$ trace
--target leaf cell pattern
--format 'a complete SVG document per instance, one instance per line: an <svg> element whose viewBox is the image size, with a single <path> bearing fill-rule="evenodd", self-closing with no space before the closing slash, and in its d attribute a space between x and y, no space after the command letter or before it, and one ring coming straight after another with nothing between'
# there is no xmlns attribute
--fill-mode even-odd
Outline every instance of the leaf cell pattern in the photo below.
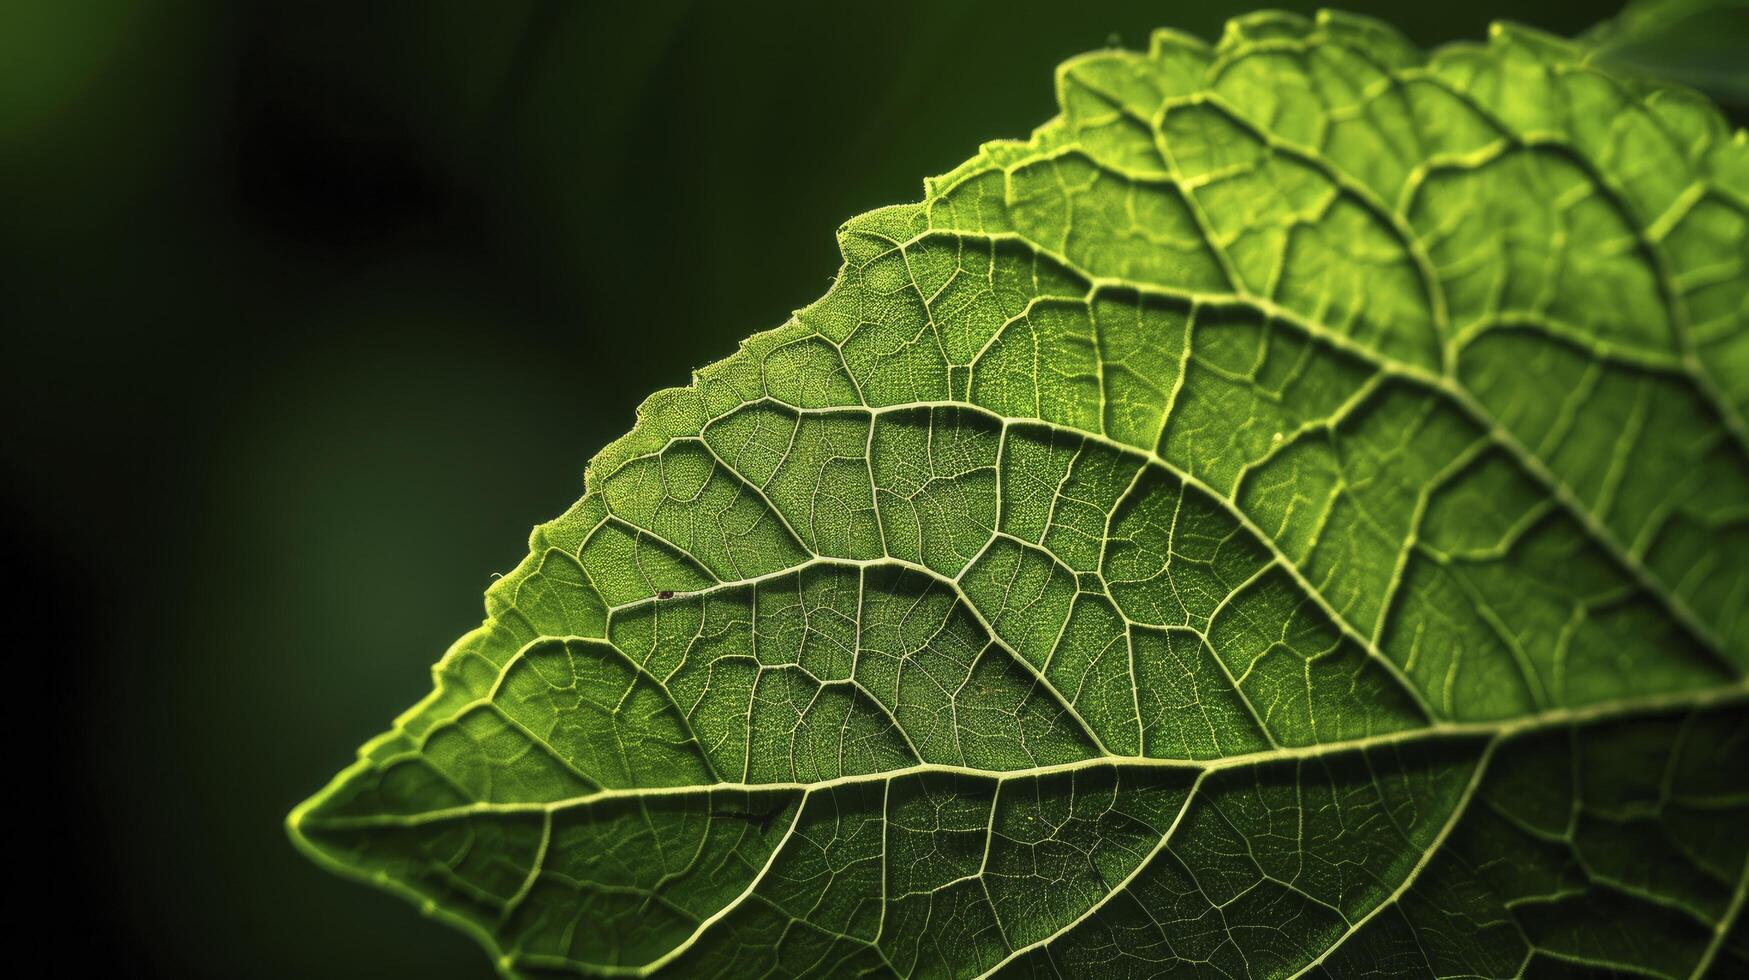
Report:
<svg viewBox="0 0 1749 980"><path fill-rule="evenodd" d="M435 690L290 819L294 838L323 864L403 894L479 937L506 975L1327 977L1724 976L1749 970L1743 907L1749 812L1749 148L1700 97L1603 75L1580 48L1516 27L1426 57L1380 24L1341 15L1234 20L1216 46L1160 31L1146 53L1102 50L1058 70L1060 115L1025 141L991 143L912 204L869 212L840 229L844 267L827 296L640 409L636 428L592 461L581 501L532 535L530 557L486 593L489 617L437 665Z"/></svg>

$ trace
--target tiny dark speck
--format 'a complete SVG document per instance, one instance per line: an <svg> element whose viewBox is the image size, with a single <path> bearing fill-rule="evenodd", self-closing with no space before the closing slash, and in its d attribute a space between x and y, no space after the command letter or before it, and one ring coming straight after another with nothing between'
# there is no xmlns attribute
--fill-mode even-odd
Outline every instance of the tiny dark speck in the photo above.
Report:
<svg viewBox="0 0 1749 980"><path fill-rule="evenodd" d="M674 592L670 590L663 590L658 593L657 598L661 600L665 600L673 598Z"/></svg>

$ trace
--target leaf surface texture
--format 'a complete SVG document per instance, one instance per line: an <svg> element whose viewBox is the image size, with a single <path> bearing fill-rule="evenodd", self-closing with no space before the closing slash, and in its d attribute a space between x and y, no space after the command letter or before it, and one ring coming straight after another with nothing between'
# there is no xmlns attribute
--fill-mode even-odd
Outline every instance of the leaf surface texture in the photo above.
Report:
<svg viewBox="0 0 1749 980"><path fill-rule="evenodd" d="M635 428L590 463L583 499L532 535L530 557L487 592L488 619L443 657L433 691L290 819L295 839L326 865L401 893L480 937L507 975L1566 977L1596 971L1675 978L1749 970L1742 911L1749 818L1749 426L1749 147L1700 96L1603 75L1580 48L1517 27L1427 56L1371 20L1269 14L1234 20L1216 45L1161 31L1146 53L1102 50L1058 70L1059 115L1025 141L991 143L912 203L859 216L838 232L845 266L825 297L641 408Z"/></svg>

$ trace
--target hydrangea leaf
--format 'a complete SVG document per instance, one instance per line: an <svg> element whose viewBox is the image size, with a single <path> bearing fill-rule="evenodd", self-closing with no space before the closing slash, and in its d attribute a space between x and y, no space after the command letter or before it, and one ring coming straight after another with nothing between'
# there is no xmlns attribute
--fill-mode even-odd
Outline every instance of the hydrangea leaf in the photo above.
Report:
<svg viewBox="0 0 1749 980"><path fill-rule="evenodd" d="M1516 26L1427 56L1372 20L1261 14L1233 21L1215 46L1163 30L1145 52L1103 51L1068 61L1056 76L1061 113L1027 140L991 143L911 203L858 216L838 232L845 265L826 296L640 408L635 428L592 460L579 503L533 532L529 558L487 591L487 619L442 658L434 690L289 819L295 842L325 866L404 895L481 939L506 975L1311 976L1733 975L1749 969L1743 916L1749 812L1749 146L1701 96L1601 73L1582 48Z"/></svg>

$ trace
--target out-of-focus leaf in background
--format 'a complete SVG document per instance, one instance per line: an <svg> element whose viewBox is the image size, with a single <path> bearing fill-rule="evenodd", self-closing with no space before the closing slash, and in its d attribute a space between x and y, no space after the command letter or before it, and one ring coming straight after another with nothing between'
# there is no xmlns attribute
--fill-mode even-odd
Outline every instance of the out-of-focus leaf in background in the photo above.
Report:
<svg viewBox="0 0 1749 980"><path fill-rule="evenodd" d="M1619 16L1598 26L1586 36L1597 48L1597 59L1616 70L1627 71L1687 84L1740 111L1749 104L1749 0L1634 0Z"/></svg>

